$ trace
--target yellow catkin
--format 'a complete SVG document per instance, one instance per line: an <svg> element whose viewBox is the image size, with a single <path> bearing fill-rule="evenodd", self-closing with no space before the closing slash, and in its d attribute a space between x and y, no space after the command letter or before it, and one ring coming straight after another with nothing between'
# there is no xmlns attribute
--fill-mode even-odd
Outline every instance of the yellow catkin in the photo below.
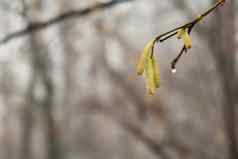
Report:
<svg viewBox="0 0 238 159"><path fill-rule="evenodd" d="M149 57L148 56L147 60L145 72L146 74L145 73L147 85L147 90L150 95L154 95L156 93L156 89L155 76L155 72L153 64L153 58Z"/></svg>
<svg viewBox="0 0 238 159"><path fill-rule="evenodd" d="M137 75L142 75L144 72L147 59L150 54L151 54L153 45L153 41L150 41L145 47L143 50L143 51L138 61L136 71L137 69Z"/></svg>
<svg viewBox="0 0 238 159"><path fill-rule="evenodd" d="M184 44L186 48L186 49L190 49L192 46L192 41L190 36L188 32L188 31L187 27L186 29L183 28L179 30L177 34L177 38L180 39L182 38L184 42Z"/></svg>
<svg viewBox="0 0 238 159"><path fill-rule="evenodd" d="M157 64L157 62L154 56L153 55L153 59L151 60L153 60L153 64L154 76L154 81L157 89L158 87L159 89L160 83L160 67L158 62Z"/></svg>
<svg viewBox="0 0 238 159"><path fill-rule="evenodd" d="M182 33L183 35L185 30L184 29L180 29L179 31L178 29L177 35L176 35L178 39L181 39Z"/></svg>
<svg viewBox="0 0 238 159"><path fill-rule="evenodd" d="M186 49L190 49L192 46L192 41L190 37L190 36L186 30L182 37L183 38Z"/></svg>

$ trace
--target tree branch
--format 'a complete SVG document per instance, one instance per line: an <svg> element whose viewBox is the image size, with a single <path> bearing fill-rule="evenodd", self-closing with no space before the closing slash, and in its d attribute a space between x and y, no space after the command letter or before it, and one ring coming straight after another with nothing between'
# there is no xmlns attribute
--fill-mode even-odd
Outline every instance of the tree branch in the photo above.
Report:
<svg viewBox="0 0 238 159"><path fill-rule="evenodd" d="M184 0L180 1L176 1L172 0L173 1L170 1L173 5L182 11L185 12L188 19L193 19L195 15L194 11L191 9L189 7ZM199 32L200 33L198 34L207 35L207 30L209 29L208 27L204 25L199 23L196 27L199 29L197 29Z"/></svg>
<svg viewBox="0 0 238 159"><path fill-rule="evenodd" d="M161 34L154 38L152 46L151 57L153 56L154 52L154 47L156 43L161 43L167 40L172 37L176 36L179 32L182 29L186 30L185 29L189 30L187 32L190 36L190 34L194 28L194 27L198 25L200 21L201 21L207 16L211 13L215 11L218 8L222 6L223 6L226 1L227 0L215 0L216 2L214 5L198 16L193 20L192 21L180 26L169 31L165 33ZM171 65L171 70L176 72L176 65L177 63L185 52L187 52L188 49L184 45L180 52L172 62Z"/></svg>
<svg viewBox="0 0 238 159"><path fill-rule="evenodd" d="M64 22L65 20L74 19L89 15L90 14L96 11L101 10L102 10L113 7L118 4L127 2L131 1L135 1L133 0L111 0L111 1L103 3L98 3L92 6L85 8L86 9L67 11L69 12L63 13L46 21L38 22L33 22L27 26L27 27L14 32L7 35L3 38L0 41L0 45L8 42L12 40L40 30L42 30L54 25L57 24Z"/></svg>
<svg viewBox="0 0 238 159"><path fill-rule="evenodd" d="M96 112L99 112L110 118L113 121L119 126L127 132L132 135L139 141L147 147L149 151L150 151L155 155L158 157L158 156L162 159L169 159L171 158L169 154L165 151L166 147L168 146L166 142L162 142L160 143L147 135L139 125L135 124L134 124L126 119L119 117L118 114L105 108L99 104L97 108L98 108L98 111Z"/></svg>

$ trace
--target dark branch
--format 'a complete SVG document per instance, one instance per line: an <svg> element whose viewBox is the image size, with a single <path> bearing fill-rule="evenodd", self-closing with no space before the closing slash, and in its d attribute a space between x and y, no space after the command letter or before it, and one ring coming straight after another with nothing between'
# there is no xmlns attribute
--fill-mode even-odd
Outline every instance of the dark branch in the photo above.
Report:
<svg viewBox="0 0 238 159"><path fill-rule="evenodd" d="M154 45L158 42L162 43L163 42L167 40L172 37L174 37L178 33L180 29L188 29L188 34L190 34L195 26L204 18L211 13L217 9L218 7L223 6L223 4L227 1L225 0L217 0L215 4L202 14L197 17L193 20L192 21L178 27L160 35L159 35L154 39L152 49L152 53L151 57L154 53L153 51L154 49ZM176 58L172 61L171 65L171 69L174 70L175 70L177 62L179 61L183 54L183 53L187 51L187 50L184 45L181 51Z"/></svg>
<svg viewBox="0 0 238 159"><path fill-rule="evenodd" d="M0 44L3 44L8 42L16 38L18 38L26 35L37 31L42 30L49 27L54 25L65 21L66 20L78 18L89 15L90 14L96 11L101 10L102 10L113 7L118 4L127 2L131 1L135 1L133 0L111 0L111 1L103 3L97 3L97 4L84 9L78 10L74 10L63 13L46 21L38 22L33 22L27 26L27 27L9 34L0 40Z"/></svg>
<svg viewBox="0 0 238 159"><path fill-rule="evenodd" d="M161 159L170 159L170 156L165 150L168 145L167 141L166 143L165 141L160 143L147 135L141 128L139 125L135 124L134 124L126 119L124 119L118 116L117 113L114 112L104 108L105 107L99 106L99 112L100 112L107 116L116 123L127 132L134 136L137 140L144 144L149 150L157 156L160 156Z"/></svg>

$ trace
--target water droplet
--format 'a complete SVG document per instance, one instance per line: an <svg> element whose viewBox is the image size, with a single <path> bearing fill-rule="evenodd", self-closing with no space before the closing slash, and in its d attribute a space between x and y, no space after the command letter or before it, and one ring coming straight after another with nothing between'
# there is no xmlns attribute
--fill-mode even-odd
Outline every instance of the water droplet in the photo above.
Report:
<svg viewBox="0 0 238 159"><path fill-rule="evenodd" d="M175 68L171 70L172 74L176 74L177 70Z"/></svg>

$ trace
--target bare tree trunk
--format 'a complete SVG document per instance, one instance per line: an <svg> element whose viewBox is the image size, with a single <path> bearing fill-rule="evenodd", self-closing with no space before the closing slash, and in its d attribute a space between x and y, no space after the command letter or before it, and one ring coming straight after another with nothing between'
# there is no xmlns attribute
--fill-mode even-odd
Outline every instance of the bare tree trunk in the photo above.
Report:
<svg viewBox="0 0 238 159"><path fill-rule="evenodd" d="M1 146L1 158L8 159L12 159L13 157L14 149L12 137L13 137L13 131L11 127L11 122L10 122L12 114L11 115L12 107L11 100L12 86L11 88L12 82L12 77L10 73L10 71L8 67L9 64L7 63L1 65L1 71L4 75L1 79L1 84L0 86L3 98L4 99L3 102L5 106L6 111L5 112L5 116L4 114L2 129L3 127L3 134Z"/></svg>
<svg viewBox="0 0 238 159"><path fill-rule="evenodd" d="M50 76L50 62L48 54L43 51L41 44L43 44L40 38L37 34L31 34L29 38L29 44L31 48L31 57L32 75L32 79L29 85L29 90L27 94L28 100L27 98L26 105L24 111L23 129L22 136L22 143L27 143L22 145L22 149L20 153L20 158L25 159L30 158L30 140L31 132L30 128L32 127L31 122L33 118L32 116L33 106L37 106L41 112L41 118L43 122L43 131L45 139L45 143L46 157L48 159L60 159L60 154L58 137L59 133L56 130L52 112L54 92L53 80ZM37 83L39 81L42 85L45 93L43 99L35 99L34 94L34 90ZM23 15L25 19L28 23L28 25L31 25L31 21L28 14L26 4L24 0L21 1L24 7Z"/></svg>
<svg viewBox="0 0 238 159"><path fill-rule="evenodd" d="M20 151L19 158L22 159L30 159L30 149L31 137L32 129L31 131L32 126L33 116L32 112L34 111L35 100L34 97L34 84L36 79L35 78L35 72L34 72L33 72L31 76L31 77L27 91L25 95L25 100L21 114L22 127L21 128L21 135L20 144L21 142L19 153ZM28 40L31 41L31 38ZM32 48L31 48L32 50L34 49ZM33 70L34 71L34 68Z"/></svg>
<svg viewBox="0 0 238 159"><path fill-rule="evenodd" d="M237 99L238 99L237 95L238 83L235 68L235 54L236 50L235 43L235 0L228 0L224 7L216 12L216 16L213 22L213 25L210 31L213 35L210 40L210 44L212 47L217 68L219 72L222 86L222 90L224 98L223 97L224 118L224 122L226 131L229 153L229 159L237 159L238 155L236 131L236 111Z"/></svg>
<svg viewBox="0 0 238 159"><path fill-rule="evenodd" d="M36 74L37 78L44 88L44 94L45 92L43 99L39 101L36 101L36 105L40 107L39 108L41 112L41 118L43 122L43 130L46 143L46 145L45 149L47 154L46 153L46 158L51 159L60 159L60 147L58 142L59 138L59 134L56 130L55 122L53 118L53 106L54 90L53 81L51 77L50 76L50 61L48 55L49 54L43 54L43 51L38 51L42 49L41 48L39 42L40 38L34 35L33 34L31 44L34 48L32 54L33 67Z"/></svg>

